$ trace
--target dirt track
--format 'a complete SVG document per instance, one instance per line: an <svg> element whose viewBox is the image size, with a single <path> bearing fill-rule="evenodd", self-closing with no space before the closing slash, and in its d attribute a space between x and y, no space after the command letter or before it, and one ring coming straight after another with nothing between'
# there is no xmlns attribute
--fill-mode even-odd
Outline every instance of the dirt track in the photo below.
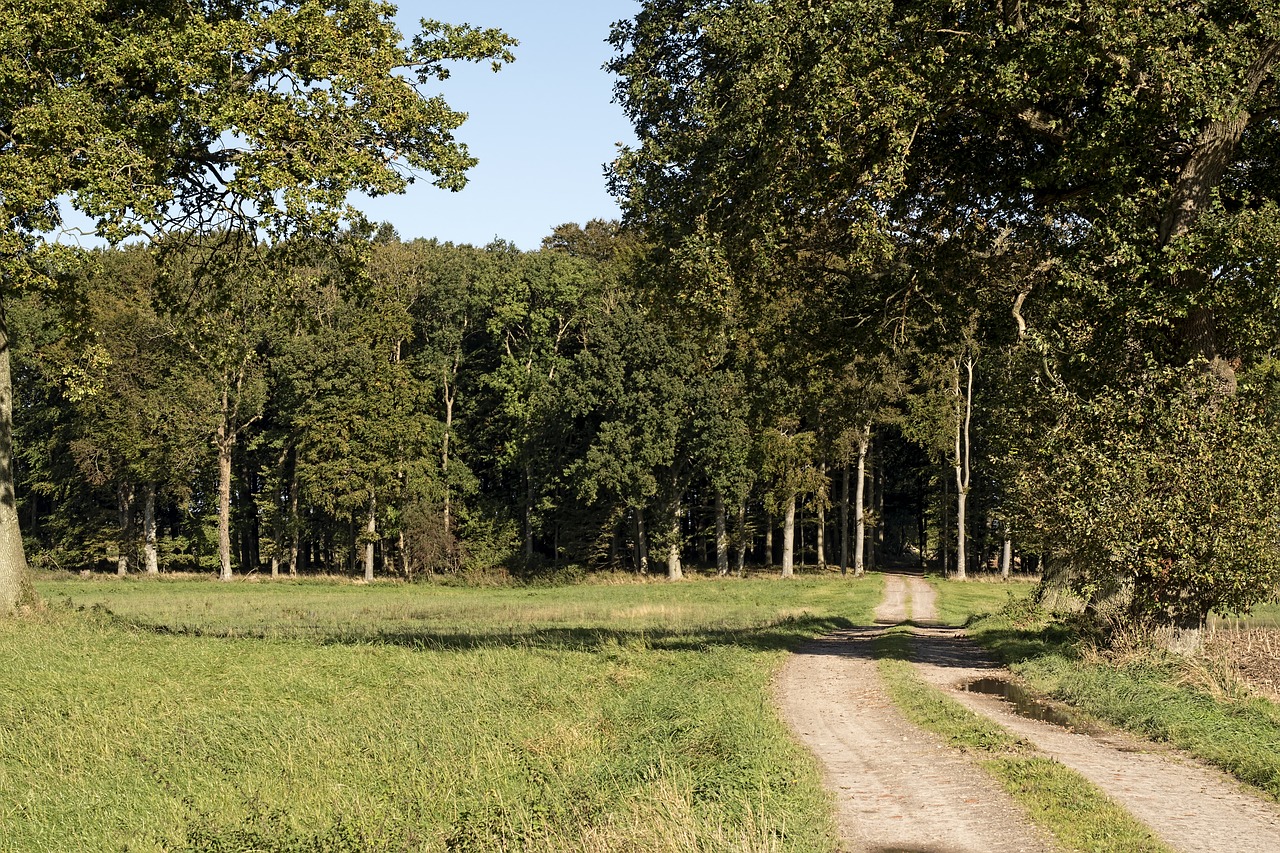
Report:
<svg viewBox="0 0 1280 853"><path fill-rule="evenodd" d="M845 853L951 853L1054 850L1054 844L1028 822L1021 811L979 768L905 721L884 694L869 643L883 627L912 619L917 626L937 622L933 589L919 577L887 574L884 601L875 613L877 625L838 633L805 647L784 665L777 682L777 699L784 718L820 761L827 784L834 793ZM1165 749L1116 733L1093 737L1016 716L998 699L963 692L959 687L975 678L1006 675L955 629L916 627L915 656L922 678L948 691L956 699L1030 741L1040 751L1081 773L1151 828L1167 845L1187 853L1273 853L1280 850L1280 809L1215 771Z"/></svg>
<svg viewBox="0 0 1280 853"><path fill-rule="evenodd" d="M844 853L997 853L1054 850L1054 844L1023 817L1011 799L980 769L903 719L884 692L871 651L871 639L882 629L871 626L835 634L805 647L784 665L777 682L777 696L784 717L822 764L827 785L834 791ZM907 619L907 589L901 578L890 575L886 587L886 603L877 610L877 622L892 624Z"/></svg>

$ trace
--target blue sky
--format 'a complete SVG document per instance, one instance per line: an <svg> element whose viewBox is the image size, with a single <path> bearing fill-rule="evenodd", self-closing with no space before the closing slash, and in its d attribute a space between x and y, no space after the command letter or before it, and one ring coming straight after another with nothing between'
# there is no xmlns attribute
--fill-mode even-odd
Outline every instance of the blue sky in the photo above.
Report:
<svg viewBox="0 0 1280 853"><path fill-rule="evenodd" d="M494 74L488 66L461 65L438 87L452 107L470 115L456 135L480 161L463 192L450 194L421 179L402 196L356 200L372 221L390 221L404 239L423 237L480 245L500 237L524 249L534 249L556 224L619 216L618 207L607 192L602 168L615 156L617 142L631 144L635 139L621 109L612 102L613 78L601 67L613 54L606 41L612 21L633 17L639 10L639 0L574 0L546 3L497 0L407 0L399 5L398 24L406 39L418 31L420 18L500 28L519 40L515 62Z"/></svg>

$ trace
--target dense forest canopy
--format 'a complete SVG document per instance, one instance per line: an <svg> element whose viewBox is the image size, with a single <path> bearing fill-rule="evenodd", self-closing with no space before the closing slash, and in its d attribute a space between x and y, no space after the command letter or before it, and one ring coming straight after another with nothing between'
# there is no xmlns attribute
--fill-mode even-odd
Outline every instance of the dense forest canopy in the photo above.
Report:
<svg viewBox="0 0 1280 853"><path fill-rule="evenodd" d="M21 520L38 565L127 571L360 572L367 577L503 567L529 572L610 567L680 576L689 562L727 574L747 565L837 564L851 572L907 560L959 575L1020 564L1066 584L1101 614L1149 623L1198 624L1210 610L1239 611L1272 594L1280 577L1280 233L1277 229L1280 22L1264 2L1154 4L1132 1L650 0L612 32L617 95L639 138L609 169L626 218L558 226L537 251L441 244L338 218L348 190L397 191L413 167L456 189L471 161L452 135L460 116L414 88L453 59L509 59L502 33L432 24L405 48L382 5L262 2L155 11L86 6L90 21L138 49L114 53L93 37L49 53L56 15L10 28L16 55L101 58L4 93L0 178L5 213L4 296L15 351L17 496L0 503ZM73 256L39 243L64 196L96 215L107 234L149 233L152 243ZM108 100L87 135L145 164L119 182L117 163L51 133L73 107ZM181 69L163 65L174 39L192 43Z"/></svg>

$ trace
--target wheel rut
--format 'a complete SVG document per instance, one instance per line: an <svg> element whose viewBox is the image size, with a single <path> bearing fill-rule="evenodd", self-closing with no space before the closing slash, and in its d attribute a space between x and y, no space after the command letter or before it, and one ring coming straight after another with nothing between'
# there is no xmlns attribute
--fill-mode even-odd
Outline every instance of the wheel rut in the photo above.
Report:
<svg viewBox="0 0 1280 853"><path fill-rule="evenodd" d="M1026 853L1057 850L1051 839L1027 820L1008 795L990 777L932 735L906 721L884 691L872 651L872 641L885 628L870 625L836 633L803 647L784 664L775 684L778 707L799 738L819 759L827 786L834 793L842 853ZM910 600L909 578L886 576L886 600L875 616L882 625L904 621Z"/></svg>

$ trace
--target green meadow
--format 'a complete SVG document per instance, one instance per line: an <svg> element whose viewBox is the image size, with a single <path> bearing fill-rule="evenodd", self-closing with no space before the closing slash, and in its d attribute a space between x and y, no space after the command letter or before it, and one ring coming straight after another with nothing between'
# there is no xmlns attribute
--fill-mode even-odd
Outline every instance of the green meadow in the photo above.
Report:
<svg viewBox="0 0 1280 853"><path fill-rule="evenodd" d="M788 648L840 625L866 622L882 588L879 579L720 580L481 589L428 585L298 582L213 584L203 580L100 580L76 578L40 580L47 611L0 627L0 850L261 851L359 850L820 851L834 846L827 800L811 759L787 737L770 704L770 677Z"/></svg>

